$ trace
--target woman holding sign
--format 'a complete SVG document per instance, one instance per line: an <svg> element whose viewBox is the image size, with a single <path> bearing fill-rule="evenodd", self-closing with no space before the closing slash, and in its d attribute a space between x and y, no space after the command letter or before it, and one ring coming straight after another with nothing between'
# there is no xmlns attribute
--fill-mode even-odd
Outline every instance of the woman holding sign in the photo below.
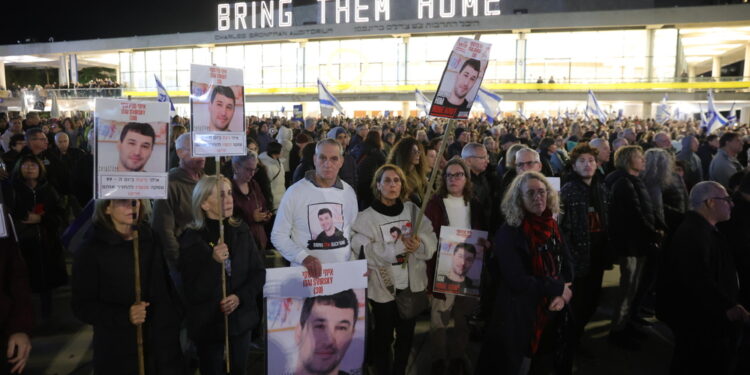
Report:
<svg viewBox="0 0 750 375"><path fill-rule="evenodd" d="M136 326L142 326L144 342L145 369L147 374L182 374L184 370L179 338L180 313L175 302L177 298L167 272L162 250L148 224L141 224L145 207L137 200L96 200L92 227L86 236L85 243L77 253L73 264L72 283L72 310L77 318L93 326L94 332L94 370L96 374L138 374L138 364ZM134 247L133 242L136 229L138 234L140 273L141 303L136 304Z"/></svg>
<svg viewBox="0 0 750 375"><path fill-rule="evenodd" d="M556 220L553 215L559 213L558 194L543 175L537 172L525 172L514 179L502 201L502 210L507 222L497 231L494 242L494 265L499 271L499 280L491 322L480 354L477 373L505 373L510 374L543 373L567 373L563 366L567 365L566 332L570 327L567 307L572 295L571 284L573 277L571 257L563 240Z"/></svg>
<svg viewBox="0 0 750 375"><path fill-rule="evenodd" d="M463 373L468 370L464 357L469 338L469 328L467 316L472 314L478 304L478 298L459 295L433 292L430 335L433 346L432 374L443 374L447 368L451 374ZM442 182L438 191L427 204L425 215L431 221L434 232L440 234L441 226L449 226L459 228L485 230L487 224L483 222L481 204L473 197L470 170L462 159L452 158L442 170ZM427 275L429 279L428 288L432 293L437 260L433 256L428 263ZM452 317L456 323L449 338L447 328ZM447 349L450 342L450 351Z"/></svg>
<svg viewBox="0 0 750 375"><path fill-rule="evenodd" d="M395 165L385 164L376 171L372 183L372 189L375 198L369 208L360 213L352 227L352 249L356 252L362 251L367 260L370 275L368 279L368 294L375 319L375 328L372 333L372 351L376 374L404 374L408 363L417 315L427 307L427 298L424 292L427 284L425 260L430 259L437 247L437 239L427 218L415 236L411 231L418 209L414 203L408 201L406 181L403 171ZM395 330L396 336L393 357L390 352Z"/></svg>
<svg viewBox="0 0 750 375"><path fill-rule="evenodd" d="M234 207L230 181L224 177L204 176L196 185L192 197L193 222L180 238L180 270L182 274L187 305L187 325L188 335L196 344L201 375L225 374L224 356L225 352L225 315L228 316L229 353L232 374L245 374L247 356L249 351L251 330L259 323L260 309L256 301L265 281L265 273L260 254L246 224L239 219L232 217ZM222 268L226 274L226 297L222 297Z"/></svg>

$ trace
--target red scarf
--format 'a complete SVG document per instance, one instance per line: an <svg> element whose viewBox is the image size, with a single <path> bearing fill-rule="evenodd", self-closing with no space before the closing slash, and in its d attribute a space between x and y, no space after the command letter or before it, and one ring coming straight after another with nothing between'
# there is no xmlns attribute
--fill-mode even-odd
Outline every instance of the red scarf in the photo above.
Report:
<svg viewBox="0 0 750 375"><path fill-rule="evenodd" d="M530 214L525 215L521 225L524 233L529 243L529 247L532 263L532 272L535 277L545 277L559 280L558 265L555 255L548 246L547 251L539 252L540 247L547 245L554 238L555 243L559 244L561 240L560 233L556 222L550 210L546 209L541 216ZM545 326L548 320L548 307L551 301L549 297L543 297L536 309L536 318L534 322L534 330L531 345L531 354L536 353Z"/></svg>

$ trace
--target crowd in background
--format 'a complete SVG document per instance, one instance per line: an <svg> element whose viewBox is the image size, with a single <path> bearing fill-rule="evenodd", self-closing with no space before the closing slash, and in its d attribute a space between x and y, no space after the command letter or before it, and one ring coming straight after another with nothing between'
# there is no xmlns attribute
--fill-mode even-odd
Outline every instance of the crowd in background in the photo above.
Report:
<svg viewBox="0 0 750 375"><path fill-rule="evenodd" d="M217 359L215 318L196 306L208 298L229 315L239 307L246 318L233 321L232 339L240 354L258 340L262 280L254 276L262 273L264 255L277 250L292 264L315 270L317 262L279 242L279 225L293 225L295 199L326 181L343 189L342 203L359 211L350 221L353 257L368 259L370 302L375 327L368 337L368 363L377 374L400 374L406 370L416 319L422 311L407 315L395 301L405 294L427 293L433 361L430 373L573 373L584 328L599 305L603 273L618 264L621 276L609 338L611 345L638 351L644 338L642 329L655 314L676 333L672 373L748 373L750 286L750 209L750 178L747 174L750 134L748 125L728 127L707 135L697 122L672 121L663 124L637 118L601 123L580 118L506 118L492 123L479 119L457 121L449 134L445 120L420 117L292 119L254 116L246 118L248 155L221 159L217 178L216 163L190 156L189 119L173 117L170 134L169 199L138 203L140 230L153 244L147 259L165 270L151 273L153 300L172 301L154 309L152 329L179 332L170 319L187 306L188 334L197 344L201 373L218 373L205 358ZM65 267L66 248L60 235L93 198L93 156L91 152L91 121L81 117L43 120L33 111L24 117L0 117L1 183L5 207L12 216L20 255L27 268L31 291L39 297L36 320L43 321L51 312L51 292L72 279L75 315L87 323L109 327L103 316L121 326L146 322L146 305L135 305L127 298L109 302L129 307L121 313L86 299L80 286L92 283L80 260L70 276ZM489 231L483 267L480 299L432 292L436 246L441 224ZM426 201L428 226L405 244L410 260L407 268L382 266L399 263L382 257L368 231L385 217L415 218L408 213ZM116 203L97 203L93 211L95 228L103 229L74 256L99 265L116 261L91 252L99 246L119 246L132 237ZM237 300L203 293L201 287L218 281L202 275L201 267L223 262L230 250L239 277L248 279L230 288ZM234 217L228 249L208 244L220 217ZM157 373L181 373L180 352L165 350L152 365ZM117 340L97 343L103 371L135 353L113 354ZM469 363L463 355L473 329L481 333L482 349L477 363ZM224 180L233 209L223 216L210 187ZM166 349L180 344L164 336L150 343ZM425 196L433 169L438 171L432 196ZM24 320L13 333L30 331L32 322ZM330 149L338 162L320 161ZM111 286L127 295L132 286ZM560 178L560 190L551 183L550 177ZM211 329L198 331L200 321ZM327 174L335 163L333 181Z"/></svg>

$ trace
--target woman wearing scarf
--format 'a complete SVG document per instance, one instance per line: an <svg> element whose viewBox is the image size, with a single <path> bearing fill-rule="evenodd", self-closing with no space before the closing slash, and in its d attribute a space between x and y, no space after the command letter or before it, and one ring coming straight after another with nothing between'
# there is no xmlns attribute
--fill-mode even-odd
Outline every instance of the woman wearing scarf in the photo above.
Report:
<svg viewBox="0 0 750 375"><path fill-rule="evenodd" d="M566 331L569 327L567 307L572 295L570 284L573 279L571 259L553 215L559 212L558 195L544 176L536 172L525 172L513 180L504 198L501 206L506 222L498 231L493 242L494 257L500 276L490 327L480 354L477 373L525 374L530 373L548 374L554 369L559 374L565 373L563 353Z"/></svg>

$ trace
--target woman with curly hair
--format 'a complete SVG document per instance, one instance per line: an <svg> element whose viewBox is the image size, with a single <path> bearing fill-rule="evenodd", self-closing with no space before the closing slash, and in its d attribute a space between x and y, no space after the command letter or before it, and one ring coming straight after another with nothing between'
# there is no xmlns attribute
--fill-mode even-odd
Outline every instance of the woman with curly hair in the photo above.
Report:
<svg viewBox="0 0 750 375"><path fill-rule="evenodd" d="M405 137L394 145L388 157L387 163L396 165L402 169L407 177L407 187L410 200L419 206L425 198L424 196L427 184L426 171L426 161L422 144L413 137Z"/></svg>

